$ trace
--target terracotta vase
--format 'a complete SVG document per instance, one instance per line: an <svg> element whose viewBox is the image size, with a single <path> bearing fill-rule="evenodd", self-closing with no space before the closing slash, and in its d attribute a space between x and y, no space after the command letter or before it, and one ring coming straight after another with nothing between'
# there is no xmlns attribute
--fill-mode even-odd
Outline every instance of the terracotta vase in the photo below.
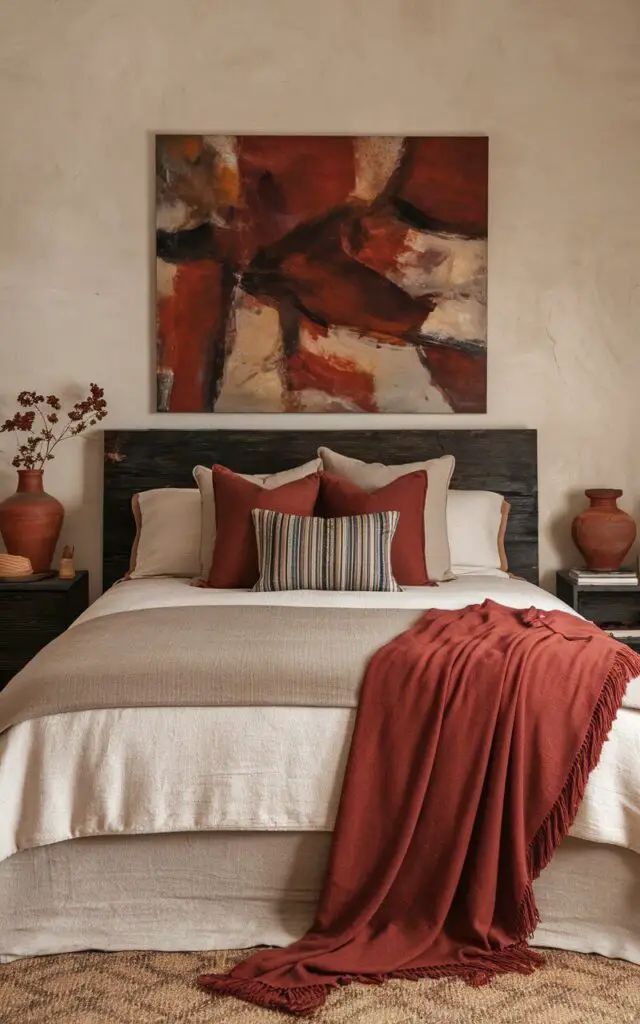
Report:
<svg viewBox="0 0 640 1024"><path fill-rule="evenodd" d="M47 571L50 567L64 517L64 508L58 500L43 490L43 470L18 470L18 486L16 492L0 504L0 530L8 553L29 557L34 572Z"/></svg>
<svg viewBox="0 0 640 1024"><path fill-rule="evenodd" d="M592 504L575 518L572 525L572 539L583 556L589 569L603 571L612 571L619 568L636 537L636 525L632 517L617 506L617 499L623 495L622 489L589 489L584 492Z"/></svg>

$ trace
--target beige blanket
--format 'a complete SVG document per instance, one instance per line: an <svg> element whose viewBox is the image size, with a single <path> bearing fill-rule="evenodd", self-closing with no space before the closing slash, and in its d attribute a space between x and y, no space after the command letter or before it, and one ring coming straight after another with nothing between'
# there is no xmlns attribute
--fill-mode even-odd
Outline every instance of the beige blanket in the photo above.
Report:
<svg viewBox="0 0 640 1024"><path fill-rule="evenodd" d="M409 609L362 609L218 606L158 608L112 614L80 623L47 646L0 692L0 733L19 722L56 714L98 709L173 706L296 706L355 707L364 670L374 651L414 623L421 612Z"/></svg>

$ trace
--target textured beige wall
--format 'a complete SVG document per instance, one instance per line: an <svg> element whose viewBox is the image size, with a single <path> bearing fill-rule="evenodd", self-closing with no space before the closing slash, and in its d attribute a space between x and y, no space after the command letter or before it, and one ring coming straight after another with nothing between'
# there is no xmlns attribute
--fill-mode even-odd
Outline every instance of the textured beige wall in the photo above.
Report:
<svg viewBox="0 0 640 1024"><path fill-rule="evenodd" d="M640 518L637 396L640 390L640 2L634 0L303 0L0 0L0 413L8 413L13 395L24 387L65 392L70 382L99 381L108 391L111 427L222 426L531 426L539 431L542 566L548 583L553 567L574 557L567 530L585 485L623 486L626 508ZM289 417L157 416L152 410L151 336L152 140L153 131L413 133L488 133L490 147L489 415L472 417ZM98 575L100 552L100 467L97 444L76 439L47 470L47 488L65 502L68 512L62 540L75 542L79 561ZM13 489L13 472L0 462L0 495Z"/></svg>

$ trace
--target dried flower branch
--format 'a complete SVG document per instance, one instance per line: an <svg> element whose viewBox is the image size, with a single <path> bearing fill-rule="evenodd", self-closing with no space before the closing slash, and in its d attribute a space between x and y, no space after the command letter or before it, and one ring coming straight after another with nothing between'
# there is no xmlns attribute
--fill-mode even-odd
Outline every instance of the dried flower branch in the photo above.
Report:
<svg viewBox="0 0 640 1024"><path fill-rule="evenodd" d="M53 428L60 420L58 413L62 407L60 399L54 395L44 396L32 391L21 391L17 398L18 405L28 412L18 411L0 426L0 432L22 432L28 435L26 439L17 445L17 453L11 464L17 468L32 469L42 469L45 463L54 458L53 451L61 441L83 432L90 426L94 426L107 415L107 403L104 397L104 390L92 382L89 387L89 393L85 399L76 403L67 413L67 423L56 432ZM39 431L33 430L37 415L43 424Z"/></svg>

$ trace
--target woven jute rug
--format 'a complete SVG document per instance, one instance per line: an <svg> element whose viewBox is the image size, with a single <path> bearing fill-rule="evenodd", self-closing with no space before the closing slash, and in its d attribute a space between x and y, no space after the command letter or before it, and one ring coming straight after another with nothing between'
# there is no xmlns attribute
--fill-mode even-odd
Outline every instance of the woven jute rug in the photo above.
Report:
<svg viewBox="0 0 640 1024"><path fill-rule="evenodd" d="M85 953L36 958L0 966L0 1024L223 1024L268 1024L293 1019L228 998L213 997L197 988L197 978L200 972L226 970L248 953L127 953ZM640 1024L640 968L621 961L558 951L548 951L546 966L530 976L503 976L481 989L472 989L457 981L390 982L382 986L351 985L331 995L324 1009L311 1018L318 1024Z"/></svg>

